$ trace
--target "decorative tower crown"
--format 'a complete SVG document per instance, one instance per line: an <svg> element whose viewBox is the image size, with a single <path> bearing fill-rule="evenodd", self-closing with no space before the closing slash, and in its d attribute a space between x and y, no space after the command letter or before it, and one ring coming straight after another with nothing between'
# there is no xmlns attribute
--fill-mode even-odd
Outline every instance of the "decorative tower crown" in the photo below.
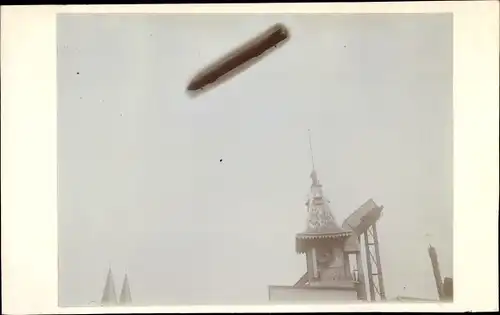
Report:
<svg viewBox="0 0 500 315"><path fill-rule="evenodd" d="M312 181L309 197L306 203L308 216L307 217L307 225L305 231L296 235L296 251L303 254L308 246L307 243L308 240L319 239L344 239L352 234L350 230L345 230L339 226L329 207L329 203L323 195L322 187L314 167L314 158L313 158L311 141L309 136L311 153L311 157L313 169L310 176Z"/></svg>
<svg viewBox="0 0 500 315"><path fill-rule="evenodd" d="M345 232L337 223L323 194L322 187L318 180L316 172L312 170L311 177L313 181L311 188L310 197L307 203L308 210L307 227L305 232L306 234L315 233L338 233Z"/></svg>
<svg viewBox="0 0 500 315"><path fill-rule="evenodd" d="M312 182L309 198L306 204L308 213L306 230L303 232L298 234L297 237L304 238L308 238L308 236L312 238L319 238L322 236L348 236L350 232L340 227L337 222L331 211L328 203L323 195L322 186L319 182L316 172L313 169L311 176L313 183Z"/></svg>

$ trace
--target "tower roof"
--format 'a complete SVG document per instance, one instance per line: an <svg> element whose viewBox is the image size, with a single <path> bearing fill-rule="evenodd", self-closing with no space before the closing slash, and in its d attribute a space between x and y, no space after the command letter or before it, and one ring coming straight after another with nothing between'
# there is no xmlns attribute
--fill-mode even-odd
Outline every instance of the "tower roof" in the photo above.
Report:
<svg viewBox="0 0 500 315"><path fill-rule="evenodd" d="M115 289L113 276L111 268L109 268L107 276L105 285L102 296L101 303L103 305L115 305L117 301L116 300L116 293Z"/></svg>
<svg viewBox="0 0 500 315"><path fill-rule="evenodd" d="M313 239L343 239L351 235L352 231L346 230L339 226L329 207L328 202L323 195L322 186L319 181L316 171L314 169L311 174L312 183L310 195L306 204L308 213L307 224L305 231L296 235L298 252L303 252L305 244L305 241Z"/></svg>
<svg viewBox="0 0 500 315"><path fill-rule="evenodd" d="M131 304L132 302L130 288L127 273L125 276L121 290L119 301L119 304Z"/></svg>

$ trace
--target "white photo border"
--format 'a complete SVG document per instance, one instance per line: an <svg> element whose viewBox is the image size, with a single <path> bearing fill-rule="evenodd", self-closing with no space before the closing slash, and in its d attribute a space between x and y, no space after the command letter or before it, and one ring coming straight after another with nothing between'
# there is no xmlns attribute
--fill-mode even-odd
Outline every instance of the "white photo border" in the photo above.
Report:
<svg viewBox="0 0 500 315"><path fill-rule="evenodd" d="M311 4L134 5L112 6L10 6L1 8L1 115L2 269L2 301L4 313L11 314L105 313L126 312L142 313L149 312L306 312L335 311L342 312L365 311L475 311L498 310L498 175L499 59L499 6L497 1L465 1L461 2L430 2ZM330 13L424 13L453 12L454 117L454 302L449 304L366 303L349 305L316 305L199 306L104 308L98 307L58 308L57 237L57 171L56 14L61 13Z"/></svg>

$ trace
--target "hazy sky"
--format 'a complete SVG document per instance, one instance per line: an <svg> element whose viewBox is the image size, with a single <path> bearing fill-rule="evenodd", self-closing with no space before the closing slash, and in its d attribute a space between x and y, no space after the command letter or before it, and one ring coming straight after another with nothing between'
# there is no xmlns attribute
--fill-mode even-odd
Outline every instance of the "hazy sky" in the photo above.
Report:
<svg viewBox="0 0 500 315"><path fill-rule="evenodd" d="M305 257L295 253L295 233L305 230L306 210L304 204L310 185L311 166L307 130L311 128L316 167L335 216L340 223L370 197L386 208L378 227L387 296L403 295L436 298L436 292L427 247L430 240L438 251L443 277L452 274L452 15L397 15L262 15L103 15L59 16L58 23L59 271L60 305L83 305L100 300L108 267L112 266L118 291L126 271L129 277L132 297L136 304L197 303L264 303L268 297L267 285L293 285L306 270ZM184 89L195 72L278 21L286 24L292 36L289 42L243 73L198 98L190 99Z"/></svg>

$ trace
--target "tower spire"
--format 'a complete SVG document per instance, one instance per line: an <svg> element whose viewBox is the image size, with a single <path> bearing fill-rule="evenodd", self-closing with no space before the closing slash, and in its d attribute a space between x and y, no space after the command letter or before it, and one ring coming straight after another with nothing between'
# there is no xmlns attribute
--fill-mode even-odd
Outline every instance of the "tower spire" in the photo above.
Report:
<svg viewBox="0 0 500 315"><path fill-rule="evenodd" d="M319 183L317 175L315 168L313 151L312 147L311 134L310 129L308 129L309 143L310 147L310 151L312 166L312 171L310 176L313 182L313 186L315 186L319 185Z"/></svg>
<svg viewBox="0 0 500 315"><path fill-rule="evenodd" d="M315 171L314 157L313 152L312 146L311 135L310 129L308 129L308 135L309 139L310 151L312 166L313 171Z"/></svg>
<svg viewBox="0 0 500 315"><path fill-rule="evenodd" d="M119 304L131 304L132 302L130 287L127 274L125 274L125 275L121 291L119 300Z"/></svg>
<svg viewBox="0 0 500 315"><path fill-rule="evenodd" d="M105 306L112 305L116 305L116 293L114 283L113 274L111 268L112 267L109 267L108 272L106 279L105 285L102 296L101 300L101 304Z"/></svg>

